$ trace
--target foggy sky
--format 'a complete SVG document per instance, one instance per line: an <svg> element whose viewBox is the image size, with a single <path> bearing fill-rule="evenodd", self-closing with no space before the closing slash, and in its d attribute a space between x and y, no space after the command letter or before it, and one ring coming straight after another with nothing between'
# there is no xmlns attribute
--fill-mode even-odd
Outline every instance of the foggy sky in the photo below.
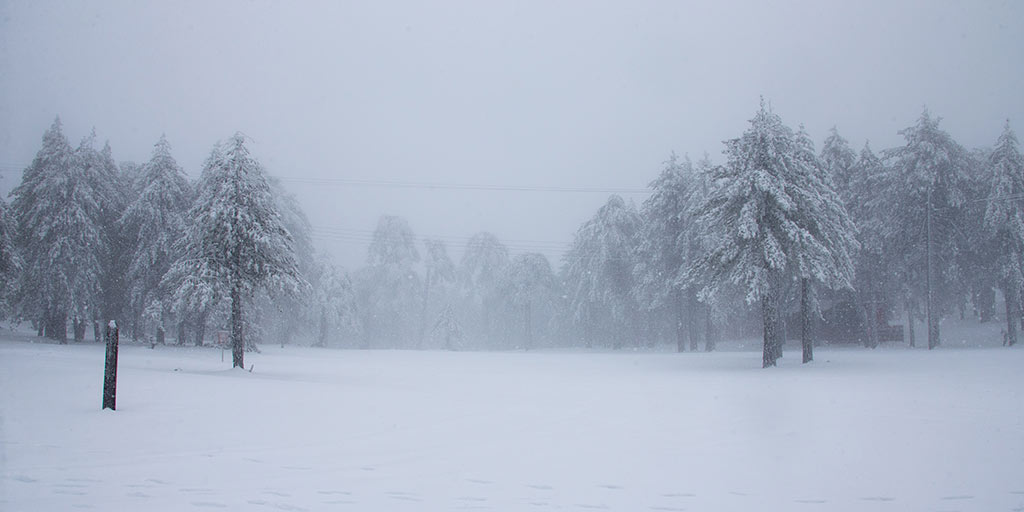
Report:
<svg viewBox="0 0 1024 512"><path fill-rule="evenodd" d="M100 141L110 139L116 160L146 161L161 133L167 135L179 164L194 178L214 143L240 130L253 139L252 150L271 174L285 178L350 179L503 186L643 189L671 152L721 161L722 140L740 135L763 95L789 126L804 124L819 146L833 124L858 151L868 137L876 151L901 142L897 131L913 123L925 105L944 119L942 126L967 147L992 145L1007 118L1024 131L1024 2L716 2L712 5L681 2L262 2L0 1L0 189L6 196L40 146L42 134L58 114L73 146L95 125ZM314 224L315 243L351 269L364 263L368 234L381 213L405 216L419 236L445 236L455 258L465 238L480 230L492 231L516 253L538 249L557 261L578 226L607 199L607 193L378 188L286 181ZM624 194L639 204L644 194Z"/></svg>

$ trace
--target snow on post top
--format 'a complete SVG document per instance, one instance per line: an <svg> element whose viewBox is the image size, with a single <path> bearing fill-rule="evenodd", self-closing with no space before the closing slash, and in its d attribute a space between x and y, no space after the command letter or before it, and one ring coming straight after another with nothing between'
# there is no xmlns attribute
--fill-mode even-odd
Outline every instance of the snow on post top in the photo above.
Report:
<svg viewBox="0 0 1024 512"><path fill-rule="evenodd" d="M115 320L111 320L108 324L108 327L111 329L117 329L117 325Z"/></svg>

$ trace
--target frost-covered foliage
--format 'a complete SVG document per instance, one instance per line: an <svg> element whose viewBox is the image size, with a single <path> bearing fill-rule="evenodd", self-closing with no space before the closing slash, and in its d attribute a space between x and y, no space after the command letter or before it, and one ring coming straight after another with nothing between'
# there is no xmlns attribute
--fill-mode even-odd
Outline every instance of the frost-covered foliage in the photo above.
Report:
<svg viewBox="0 0 1024 512"><path fill-rule="evenodd" d="M78 340L81 326L101 306L101 283L105 270L103 263L107 260L107 221L113 200L111 191L117 179L107 173L104 157L92 148L93 137L87 137L77 150L71 150L58 118L43 136L43 145L30 166L24 170L22 182L12 191L13 201L11 205L16 226L16 243L24 260L17 298L21 315L34 321L49 337L66 340L66 323L69 317L77 318L75 333Z"/></svg>
<svg viewBox="0 0 1024 512"><path fill-rule="evenodd" d="M1017 138L1008 121L986 163L991 177L991 186L984 218L986 228L995 245L997 256L995 269L1006 301L1007 339L1009 346L1018 342L1018 327L1020 316L1020 293L1024 283L1024 158L1021 154Z"/></svg>
<svg viewBox="0 0 1024 512"><path fill-rule="evenodd" d="M830 176L836 190L845 204L850 205L854 180L854 175L856 171L857 153L851 149L847 140L840 135L836 127L832 127L824 142L820 156L821 163L827 175Z"/></svg>
<svg viewBox="0 0 1024 512"><path fill-rule="evenodd" d="M558 283L547 257L538 253L525 253L515 257L507 268L500 287L501 294L506 300L512 311L513 323L520 324L522 347L529 349L535 346L536 338L546 338L552 329L554 320L553 314L557 311ZM541 336L536 335L539 330Z"/></svg>
<svg viewBox="0 0 1024 512"><path fill-rule="evenodd" d="M309 302L310 312L309 317L316 320L317 331L315 344L319 346L327 346L332 343L343 345L351 345L351 341L361 335L361 330L354 286L350 277L344 270L338 268L328 260L322 260L316 264L316 270L312 282L314 296Z"/></svg>
<svg viewBox="0 0 1024 512"><path fill-rule="evenodd" d="M463 313L466 320L464 324L468 343L476 343L483 346L496 347L507 332L503 328L504 320L501 309L501 298L498 292L500 281L510 262L508 250L493 233L486 232L478 232L470 238L464 251L458 269L458 281Z"/></svg>
<svg viewBox="0 0 1024 512"><path fill-rule="evenodd" d="M182 258L178 260L171 274L181 276L175 296L176 310L206 310L227 292L231 301L231 332L234 366L243 366L243 303L251 298L254 292L261 289L294 293L308 285L301 278L295 259L292 238L284 225L262 167L246 148L244 135L239 133L214 149L205 163L195 203L188 213L188 222L181 243Z"/></svg>
<svg viewBox="0 0 1024 512"><path fill-rule="evenodd" d="M940 118L933 117L926 108L914 125L900 131L906 144L883 152L888 164L883 191L892 216L879 226L887 241L887 252L901 257L896 266L902 277L902 285L913 303L924 304L928 319L928 334L929 348L939 345L939 321L942 315L953 308L957 299L954 289L963 278L962 270L958 265L958 254L963 248L964 239L957 230L963 218L970 167L967 152L947 133L939 127Z"/></svg>
<svg viewBox="0 0 1024 512"><path fill-rule="evenodd" d="M751 121L751 126L741 137L726 142L727 165L712 170L713 186L699 212L706 252L690 269L690 277L706 280L703 296L712 296L728 283L738 285L744 290L747 304L761 300L764 326L764 366L774 365L781 352L779 301L787 274L817 280L830 286L845 284L850 279L849 245L853 235L849 222L830 181L816 162L813 147L783 124L780 118L763 105Z"/></svg>
<svg viewBox="0 0 1024 512"><path fill-rule="evenodd" d="M0 319L5 319L10 316L9 305L9 296L13 289L13 284L19 273L21 265L14 246L14 226L7 202L0 198Z"/></svg>
<svg viewBox="0 0 1024 512"><path fill-rule="evenodd" d="M421 259L415 243L415 235L404 218L386 215L379 219L368 252L367 265L356 274L356 286L364 332L364 347L383 345L393 347L407 346L415 340L419 300L421 284L413 266Z"/></svg>
<svg viewBox="0 0 1024 512"><path fill-rule="evenodd" d="M419 337L417 341L418 346L422 345L427 334L428 323L431 318L435 318L442 304L448 304L451 300L449 287L455 282L456 276L455 264L448 255L446 242L440 240L426 239L422 241L425 249L424 266L425 274Z"/></svg>
<svg viewBox="0 0 1024 512"><path fill-rule="evenodd" d="M182 170L171 154L171 149L166 137L162 136L155 145L151 159L141 167L140 189L136 198L127 207L118 221L131 249L126 275L131 308L136 316L159 305L155 315L160 321L156 327L163 327L163 304L169 304L170 289L160 289L160 284L170 267L179 257L177 243L185 228L185 215L191 205L191 189Z"/></svg>
<svg viewBox="0 0 1024 512"><path fill-rule="evenodd" d="M692 212L702 199L703 187L689 159L680 160L673 153L658 177L648 185L653 191L641 206L641 220L635 257L633 293L641 307L649 311L668 314L674 327L678 352L685 350L687 336L692 349L696 347L696 329L698 311L696 286L685 279L686 268L699 256L699 236Z"/></svg>
<svg viewBox="0 0 1024 512"><path fill-rule="evenodd" d="M597 342L620 347L627 343L640 343L634 331L638 307L632 293L634 282L633 274L635 246L641 221L635 207L614 194L598 211L595 216L582 225L575 235L573 245L565 256L565 284L572 323L581 329L584 340L588 345Z"/></svg>

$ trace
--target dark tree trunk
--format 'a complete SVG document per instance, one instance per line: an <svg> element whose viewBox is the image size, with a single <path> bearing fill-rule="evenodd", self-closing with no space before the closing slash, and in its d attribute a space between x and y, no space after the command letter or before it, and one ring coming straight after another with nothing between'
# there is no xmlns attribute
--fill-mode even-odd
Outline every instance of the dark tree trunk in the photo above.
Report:
<svg viewBox="0 0 1024 512"><path fill-rule="evenodd" d="M177 323L177 344L180 345L184 344L186 341L186 327L185 322L182 320Z"/></svg>
<svg viewBox="0 0 1024 512"><path fill-rule="evenodd" d="M51 313L47 319L46 332L46 336L51 339L57 340L62 344L67 344L67 320L66 313Z"/></svg>
<svg viewBox="0 0 1024 512"><path fill-rule="evenodd" d="M162 345L166 345L166 337L165 330L162 326L158 326L156 333L156 343Z"/></svg>
<svg viewBox="0 0 1024 512"><path fill-rule="evenodd" d="M45 333L45 329L46 321L45 319L41 319L34 322L37 329L37 336L43 337Z"/></svg>
<svg viewBox="0 0 1024 512"><path fill-rule="evenodd" d="M232 288L231 295L231 338L233 362L233 367L239 367L244 369L244 351L245 347L243 335L242 298L242 292L237 284Z"/></svg>
<svg viewBox="0 0 1024 512"><path fill-rule="evenodd" d="M781 347L779 327L779 295L778 288L773 281L769 290L762 299L763 333L763 369L772 366L776 366L778 357Z"/></svg>
<svg viewBox="0 0 1024 512"><path fill-rule="evenodd" d="M531 303L527 302L524 306L525 339L525 349L528 350L533 349L532 317L532 310Z"/></svg>
<svg viewBox="0 0 1024 512"><path fill-rule="evenodd" d="M695 297L691 296L687 296L686 302L688 306L687 308L686 321L688 329L688 333L687 335L689 339L690 351L694 352L699 349L697 312L699 307Z"/></svg>
<svg viewBox="0 0 1024 512"><path fill-rule="evenodd" d="M986 287L977 293L978 313L980 323L983 323L991 321L995 315L995 289L992 287Z"/></svg>
<svg viewBox="0 0 1024 512"><path fill-rule="evenodd" d="M909 347L916 347L916 340L914 322L914 312L912 304L908 301L905 307L906 307L908 330Z"/></svg>
<svg viewBox="0 0 1024 512"><path fill-rule="evenodd" d="M1021 320L1020 305L1020 290L1013 284L1004 287L1005 301L1007 321L1006 342L1008 346L1014 346L1018 340L1018 326Z"/></svg>
<svg viewBox="0 0 1024 512"><path fill-rule="evenodd" d="M201 313L196 316L195 331L195 337L194 342L195 346L201 346L204 344L206 324L207 313Z"/></svg>
<svg viewBox="0 0 1024 512"><path fill-rule="evenodd" d="M804 277L801 281L801 298L800 302L801 330L802 362L807 363L813 360L813 342L811 334L811 326L812 316L809 294L810 293L808 279Z"/></svg>
<svg viewBox="0 0 1024 512"><path fill-rule="evenodd" d="M72 321L73 327L73 334L75 342L79 342L84 341L86 330L86 321L82 318L75 316Z"/></svg>
<svg viewBox="0 0 1024 512"><path fill-rule="evenodd" d="M686 330L684 324L685 324L686 316L684 309L683 300L681 292L676 291L674 294L675 298L675 316L677 347L677 352L685 352L686 348Z"/></svg>
<svg viewBox="0 0 1024 512"><path fill-rule="evenodd" d="M704 306L705 320L705 328L704 332L705 338L705 351L710 352L715 350L715 345L716 335L714 328L712 314L712 308L709 304Z"/></svg>

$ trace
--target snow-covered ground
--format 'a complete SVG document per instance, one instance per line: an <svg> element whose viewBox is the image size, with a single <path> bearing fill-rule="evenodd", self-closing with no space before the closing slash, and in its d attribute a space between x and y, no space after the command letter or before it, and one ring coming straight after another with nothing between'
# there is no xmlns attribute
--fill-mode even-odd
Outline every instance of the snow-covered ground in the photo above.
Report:
<svg viewBox="0 0 1024 512"><path fill-rule="evenodd" d="M780 367L762 371L758 352L727 349L717 353L552 352L508 353L385 351L349 351L265 346L262 353L246 355L255 371L230 370L217 349L122 346L116 412L100 410L104 350L91 342L63 346L29 342L31 337L0 339L0 511L121 510L381 510L731 510L1023 510L1024 499L1024 350L997 347L914 350L891 346L872 351L859 348L819 348L813 365L800 366L798 350L787 351Z"/></svg>

